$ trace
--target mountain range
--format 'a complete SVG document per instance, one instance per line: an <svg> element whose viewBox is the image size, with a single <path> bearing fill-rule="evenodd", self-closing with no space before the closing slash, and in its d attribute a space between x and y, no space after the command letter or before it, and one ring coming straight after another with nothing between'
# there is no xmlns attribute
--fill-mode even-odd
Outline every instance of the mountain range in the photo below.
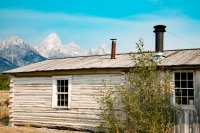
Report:
<svg viewBox="0 0 200 133"><path fill-rule="evenodd" d="M57 33L53 33L49 35L39 44L41 45L33 47L43 56L47 58L59 58L75 56L82 56L93 55L106 54L110 53L110 49L104 44L100 47L95 49L89 49L88 51L80 47L73 42L72 42L69 44L62 44L60 39L59 38L56 34Z"/></svg>
<svg viewBox="0 0 200 133"><path fill-rule="evenodd" d="M53 33L49 35L37 46L33 47L31 46L20 38L16 36L12 36L9 38L5 40L0 40L0 73L3 71L12 69L41 61L52 58L61 58L75 56L82 56L93 55L106 54L110 53L110 49L104 44L97 48L96 49L92 48L88 50L86 50L80 47L73 42L72 43L63 45L60 40L56 33Z"/></svg>
<svg viewBox="0 0 200 133"><path fill-rule="evenodd" d="M29 64L34 63L41 61L46 60L46 58L40 55L35 49L18 37L16 36L11 36L11 37L5 40L0 40L0 68L0 72L11 69L24 66Z"/></svg>

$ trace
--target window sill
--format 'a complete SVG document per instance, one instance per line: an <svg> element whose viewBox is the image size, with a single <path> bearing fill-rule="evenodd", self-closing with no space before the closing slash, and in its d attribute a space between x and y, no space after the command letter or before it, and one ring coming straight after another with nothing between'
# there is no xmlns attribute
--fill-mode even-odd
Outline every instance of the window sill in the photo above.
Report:
<svg viewBox="0 0 200 133"><path fill-rule="evenodd" d="M181 109L195 109L195 105L181 105Z"/></svg>
<svg viewBox="0 0 200 133"><path fill-rule="evenodd" d="M54 108L52 109L61 110L69 110L71 108L67 107L62 107L56 106L51 108Z"/></svg>

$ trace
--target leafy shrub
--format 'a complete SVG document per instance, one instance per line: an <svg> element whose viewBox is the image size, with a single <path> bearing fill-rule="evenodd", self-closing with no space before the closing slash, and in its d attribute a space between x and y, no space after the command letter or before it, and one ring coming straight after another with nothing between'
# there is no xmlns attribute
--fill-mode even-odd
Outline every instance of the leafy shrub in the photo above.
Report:
<svg viewBox="0 0 200 133"><path fill-rule="evenodd" d="M144 48L143 40L141 38L138 43L136 43L138 51L137 57L133 54L129 54L132 56L134 65L127 74L129 85L121 87L115 87L114 89L110 89L106 92L102 92L102 96L98 100L99 105L100 103L101 113L99 116L101 121L99 122L101 123L99 127L100 131L103 131L111 133L166 133L171 133L173 129L174 123L173 117L176 110L177 109L174 105L170 104L170 99L172 95L173 87L171 84L171 76L170 72L157 66L159 62L155 61L152 53L148 52L143 52Z"/></svg>

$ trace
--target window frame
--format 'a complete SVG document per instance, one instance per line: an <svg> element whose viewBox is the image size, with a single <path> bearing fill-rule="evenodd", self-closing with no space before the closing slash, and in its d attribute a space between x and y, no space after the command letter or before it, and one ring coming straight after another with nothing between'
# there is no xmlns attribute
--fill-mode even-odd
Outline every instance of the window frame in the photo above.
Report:
<svg viewBox="0 0 200 133"><path fill-rule="evenodd" d="M52 93L52 108L54 108L67 109L71 108L71 82L72 76L53 76L53 80ZM57 88L57 80L68 80L68 106L58 106L57 103L58 99Z"/></svg>
<svg viewBox="0 0 200 133"><path fill-rule="evenodd" d="M175 104L179 105L183 108L187 108L185 109L190 108L194 108L195 106L196 100L195 102L195 98L196 88L195 90L196 86L196 83L195 85L196 79L195 78L195 74L194 70L175 70L177 71L173 71L173 81L174 87L173 100L173 104ZM194 93L193 97L194 97L193 105L187 104L180 104L176 103L176 93L175 95L176 91L175 93L176 88L175 83L175 73L185 73L183 72L188 73L193 73L193 87ZM184 89L182 88L180 87L180 89ZM188 91L188 88L184 88L187 89ZM188 93L187 96L188 98ZM188 82L188 79L187 80Z"/></svg>

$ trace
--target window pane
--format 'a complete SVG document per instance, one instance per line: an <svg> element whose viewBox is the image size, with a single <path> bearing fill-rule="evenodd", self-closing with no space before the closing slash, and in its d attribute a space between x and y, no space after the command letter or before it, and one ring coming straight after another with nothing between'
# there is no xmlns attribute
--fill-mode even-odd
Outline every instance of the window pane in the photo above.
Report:
<svg viewBox="0 0 200 133"><path fill-rule="evenodd" d="M194 97L188 97L188 104L190 105L194 105Z"/></svg>
<svg viewBox="0 0 200 133"><path fill-rule="evenodd" d="M186 105L187 103L187 97L182 97L182 104Z"/></svg>
<svg viewBox="0 0 200 133"><path fill-rule="evenodd" d="M64 100L64 94L60 94L61 96L61 100Z"/></svg>
<svg viewBox="0 0 200 133"><path fill-rule="evenodd" d="M61 104L61 106L64 106L64 101L62 99Z"/></svg>
<svg viewBox="0 0 200 133"><path fill-rule="evenodd" d="M187 89L182 89L182 96L187 96Z"/></svg>
<svg viewBox="0 0 200 133"><path fill-rule="evenodd" d="M64 95L63 94L59 94L61 95L60 104L60 106L64 106Z"/></svg>
<svg viewBox="0 0 200 133"><path fill-rule="evenodd" d="M65 86L68 86L68 80L65 80Z"/></svg>
<svg viewBox="0 0 200 133"><path fill-rule="evenodd" d="M175 93L176 103L186 105L194 105L194 83L193 72L175 72L174 75L175 76L174 79L175 79L174 82L176 89L175 88Z"/></svg>
<svg viewBox="0 0 200 133"><path fill-rule="evenodd" d="M65 92L68 92L68 87L65 87Z"/></svg>
<svg viewBox="0 0 200 133"><path fill-rule="evenodd" d="M64 89L64 87L61 87L61 92L65 92Z"/></svg>
<svg viewBox="0 0 200 133"><path fill-rule="evenodd" d="M60 100L57 101L57 106L60 106Z"/></svg>
<svg viewBox="0 0 200 133"><path fill-rule="evenodd" d="M193 73L188 73L188 80L193 80Z"/></svg>
<svg viewBox="0 0 200 133"><path fill-rule="evenodd" d="M64 80L61 80L61 86L64 86Z"/></svg>
<svg viewBox="0 0 200 133"><path fill-rule="evenodd" d="M63 98L64 104L63 106L65 106L65 94L64 96L64 100Z"/></svg>
<svg viewBox="0 0 200 133"><path fill-rule="evenodd" d="M181 81L181 88L187 88L187 82L185 81Z"/></svg>
<svg viewBox="0 0 200 133"><path fill-rule="evenodd" d="M65 100L68 101L68 94L65 94Z"/></svg>
<svg viewBox="0 0 200 133"><path fill-rule="evenodd" d="M175 81L175 86L176 88L180 88L180 81Z"/></svg>
<svg viewBox="0 0 200 133"><path fill-rule="evenodd" d="M188 89L188 96L194 96L194 90L192 89Z"/></svg>
<svg viewBox="0 0 200 133"><path fill-rule="evenodd" d="M60 84L60 80L57 80L57 85L59 88Z"/></svg>
<svg viewBox="0 0 200 133"><path fill-rule="evenodd" d="M180 73L175 73L175 80L180 80Z"/></svg>
<svg viewBox="0 0 200 133"><path fill-rule="evenodd" d="M68 101L65 101L65 106L68 106Z"/></svg>
<svg viewBox="0 0 200 133"><path fill-rule="evenodd" d="M181 73L181 80L186 80L186 73Z"/></svg>
<svg viewBox="0 0 200 133"><path fill-rule="evenodd" d="M64 94L67 92L68 92L68 80L57 80L57 92L59 92L59 94L57 94L57 106L68 106L68 94Z"/></svg>
<svg viewBox="0 0 200 133"><path fill-rule="evenodd" d="M176 102L177 104L181 104L181 97L176 97Z"/></svg>
<svg viewBox="0 0 200 133"><path fill-rule="evenodd" d="M176 97L177 96L181 96L181 90L180 89L176 89L175 92Z"/></svg>
<svg viewBox="0 0 200 133"><path fill-rule="evenodd" d="M188 88L193 88L193 81L188 81Z"/></svg>
<svg viewBox="0 0 200 133"><path fill-rule="evenodd" d="M68 106L68 94L65 94L65 106Z"/></svg>
<svg viewBox="0 0 200 133"><path fill-rule="evenodd" d="M60 87L57 87L57 92L60 92Z"/></svg>
<svg viewBox="0 0 200 133"><path fill-rule="evenodd" d="M57 105L60 106L60 98L61 98L60 94L58 94L58 98Z"/></svg>

